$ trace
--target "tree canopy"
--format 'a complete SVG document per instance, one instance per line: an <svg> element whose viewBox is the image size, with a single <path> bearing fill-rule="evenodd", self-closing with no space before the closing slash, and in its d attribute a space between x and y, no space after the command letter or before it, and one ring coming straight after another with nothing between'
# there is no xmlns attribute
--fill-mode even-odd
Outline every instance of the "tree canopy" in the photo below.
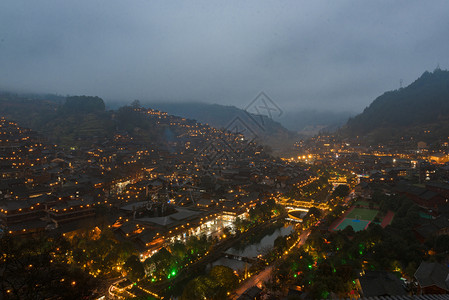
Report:
<svg viewBox="0 0 449 300"><path fill-rule="evenodd" d="M100 112L105 110L105 105L104 100L96 96L68 96L62 108L62 111L68 113L89 113Z"/></svg>

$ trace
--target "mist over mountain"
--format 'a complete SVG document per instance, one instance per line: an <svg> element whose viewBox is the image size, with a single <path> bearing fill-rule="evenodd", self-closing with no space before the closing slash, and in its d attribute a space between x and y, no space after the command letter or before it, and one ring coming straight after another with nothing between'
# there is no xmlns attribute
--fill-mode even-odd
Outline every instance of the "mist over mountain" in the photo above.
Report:
<svg viewBox="0 0 449 300"><path fill-rule="evenodd" d="M352 117L350 112L306 110L300 111L286 111L273 118L267 116L253 114L233 106L195 102L172 103L168 102L158 102L142 103L147 107L163 111L176 116L197 121L214 127L244 134L248 138L268 146L276 152L291 147L298 139L324 132L332 132L336 130L343 137L360 137L367 142L385 142L401 139L422 140L428 142L447 136L449 131L449 71L437 68L432 72L426 71L415 81L407 87L387 92L377 98L359 115ZM103 135L111 132L113 125L105 106L114 107L114 103L104 103L100 98L90 97L94 106L88 108L88 113L79 118L71 115L72 119L64 117L64 113L72 112L76 114L78 103L83 98L36 94L26 94L18 95L13 93L1 92L2 106L0 110L4 115L20 121L26 126L50 133L59 132L57 136L84 136L88 134ZM76 122L81 122L79 127L75 126ZM339 129L347 121L346 125Z"/></svg>
<svg viewBox="0 0 449 300"><path fill-rule="evenodd" d="M430 141L443 137L447 137L449 132L449 71L437 68L432 72L426 71L415 81L407 87L387 92L377 98L360 114L350 119L340 132L343 136L350 137L360 137L367 141L374 142L380 142L397 139L410 139Z"/></svg>
<svg viewBox="0 0 449 300"><path fill-rule="evenodd" d="M308 136L316 134L321 130L334 131L347 122L350 117L356 114L346 111L341 112L337 111L302 110L300 111L286 111L279 121L287 128L300 133L300 134Z"/></svg>
<svg viewBox="0 0 449 300"><path fill-rule="evenodd" d="M259 116L255 117L256 120L263 118L264 127L260 134L261 136L266 137L270 134L289 131L297 133L301 136L312 136L322 130L330 131L334 131L346 123L349 117L354 115L354 113L346 112L321 111L315 110L301 110L299 111L283 111L280 116L273 116L273 119L266 116ZM254 122L247 116L245 111L234 106L230 106L215 104L210 104L199 102L177 103L149 102L148 106L174 114L198 120L216 127L225 127L229 125L235 117L242 117L250 125ZM260 130L257 125L254 128Z"/></svg>
<svg viewBox="0 0 449 300"><path fill-rule="evenodd" d="M197 120L203 123L209 124L215 127L223 127L225 128L230 125L235 118L243 118L246 122L248 126L254 127L255 131L257 126L263 127L258 130L265 130L268 134L276 132L277 130L284 131L286 130L280 123L266 116L260 116L251 115L255 119L250 121L249 116L244 116L247 114L245 111L234 106L228 106L216 104L210 104L198 102L189 102L185 103L148 103L148 106L163 111L165 111L171 114ZM253 125L252 123L258 123Z"/></svg>
<svg viewBox="0 0 449 300"><path fill-rule="evenodd" d="M285 128L281 123L265 115L256 115L247 112L234 106L228 106L216 104L210 104L198 102L170 103L160 103L145 103L145 105L168 113L174 115L196 120L199 122L204 123L217 128L233 131L241 131L247 138L256 140L261 144L270 146L275 151L291 147L299 136L294 132Z"/></svg>
<svg viewBox="0 0 449 300"><path fill-rule="evenodd" d="M164 139L161 133L159 125L136 119L126 111L127 106L117 107L111 110L106 109L106 105L102 98L89 96L70 96L64 97L55 95L27 94L19 94L7 92L0 92L0 114L25 126L42 133L55 142L66 146L77 145L83 145L91 143L92 139L99 140L112 135L115 130L124 129L129 132L144 129L149 140L160 141ZM182 119L189 119L221 129L244 135L249 139L267 147L277 153L291 147L298 138L297 134L284 128L281 124L266 116L254 115L232 106L215 105L196 103L182 103L184 104L144 105L150 108L159 110ZM135 101L131 104L140 107L140 101Z"/></svg>

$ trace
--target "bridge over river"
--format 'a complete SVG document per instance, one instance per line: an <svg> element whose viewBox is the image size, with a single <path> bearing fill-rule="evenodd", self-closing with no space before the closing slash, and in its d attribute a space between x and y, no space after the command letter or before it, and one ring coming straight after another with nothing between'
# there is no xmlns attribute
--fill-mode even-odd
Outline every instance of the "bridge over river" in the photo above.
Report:
<svg viewBox="0 0 449 300"><path fill-rule="evenodd" d="M329 208L326 202L325 201L321 202L316 202L313 200L309 201L305 201L288 198L283 197L279 197L276 202L279 204L283 205L287 210L303 210L307 211L312 207L318 208L318 209L322 210L326 210Z"/></svg>
<svg viewBox="0 0 449 300"><path fill-rule="evenodd" d="M249 263L252 263L256 261L256 258L252 257L247 257L236 254L232 254L224 252L223 255L223 256L227 258L241 261Z"/></svg>
<svg viewBox="0 0 449 300"><path fill-rule="evenodd" d="M305 215L307 214L308 210L309 209L303 208L287 208L288 216L286 219L290 221L297 222L302 222Z"/></svg>
<svg viewBox="0 0 449 300"><path fill-rule="evenodd" d="M264 254L265 251L271 249L274 245L275 240L280 236L286 236L290 234L294 231L294 227L290 225L291 226L282 227L274 229L274 228L267 231L261 236L259 236L249 244L245 243L243 248L237 246L231 247L221 252L221 256L209 266L211 267L215 265L222 265L227 266L238 272L244 271L249 266L257 261L257 257Z"/></svg>
<svg viewBox="0 0 449 300"><path fill-rule="evenodd" d="M320 203L312 201L304 201L298 200L281 197L277 199L277 203L283 205L286 209L288 213L288 220L296 222L302 222L302 219L309 210L309 209L313 207L317 208L321 210L327 210L329 206L325 203Z"/></svg>

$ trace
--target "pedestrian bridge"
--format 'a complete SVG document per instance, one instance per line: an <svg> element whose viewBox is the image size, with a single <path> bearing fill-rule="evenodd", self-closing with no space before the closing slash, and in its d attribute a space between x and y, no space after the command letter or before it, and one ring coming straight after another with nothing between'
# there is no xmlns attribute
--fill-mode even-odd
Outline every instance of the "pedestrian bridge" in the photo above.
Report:
<svg viewBox="0 0 449 300"><path fill-rule="evenodd" d="M276 203L283 205L288 211L291 210L302 210L307 211L312 207L319 208L317 209L323 210L327 210L329 206L325 203L318 203L312 200L310 201L304 201L292 199L284 198L279 198Z"/></svg>
<svg viewBox="0 0 449 300"><path fill-rule="evenodd" d="M297 209L292 209L288 210L288 215L287 220L295 222L301 222L303 221L303 217L307 214L308 210L308 209L303 208L299 208Z"/></svg>
<svg viewBox="0 0 449 300"><path fill-rule="evenodd" d="M325 203L318 203L314 201L304 201L282 197L277 199L277 203L283 205L287 211L288 215L287 220L295 222L302 222L302 219L309 210L309 209L313 207L317 208L321 210L326 210L330 207Z"/></svg>
<svg viewBox="0 0 449 300"><path fill-rule="evenodd" d="M242 261L249 263L252 263L256 261L256 259L254 258L246 257L232 254L224 252L223 255L225 257L231 259Z"/></svg>

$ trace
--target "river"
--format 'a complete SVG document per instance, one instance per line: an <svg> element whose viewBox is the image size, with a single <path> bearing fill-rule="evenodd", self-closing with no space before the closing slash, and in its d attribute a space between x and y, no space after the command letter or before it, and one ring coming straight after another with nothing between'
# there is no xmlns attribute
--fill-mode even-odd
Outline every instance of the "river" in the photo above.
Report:
<svg viewBox="0 0 449 300"><path fill-rule="evenodd" d="M294 230L292 226L288 226L279 228L274 231L269 233L264 236L258 241L254 243L237 248L238 247L232 247L226 250L225 253L241 257L246 257L252 259L256 258L259 254L263 254L264 250L270 249L274 246L274 242L277 237L281 236L285 236L291 234ZM211 263L208 267L210 267L217 265L223 265L231 268L237 271L244 270L246 265L247 265L249 268L250 264L240 260L223 257Z"/></svg>

